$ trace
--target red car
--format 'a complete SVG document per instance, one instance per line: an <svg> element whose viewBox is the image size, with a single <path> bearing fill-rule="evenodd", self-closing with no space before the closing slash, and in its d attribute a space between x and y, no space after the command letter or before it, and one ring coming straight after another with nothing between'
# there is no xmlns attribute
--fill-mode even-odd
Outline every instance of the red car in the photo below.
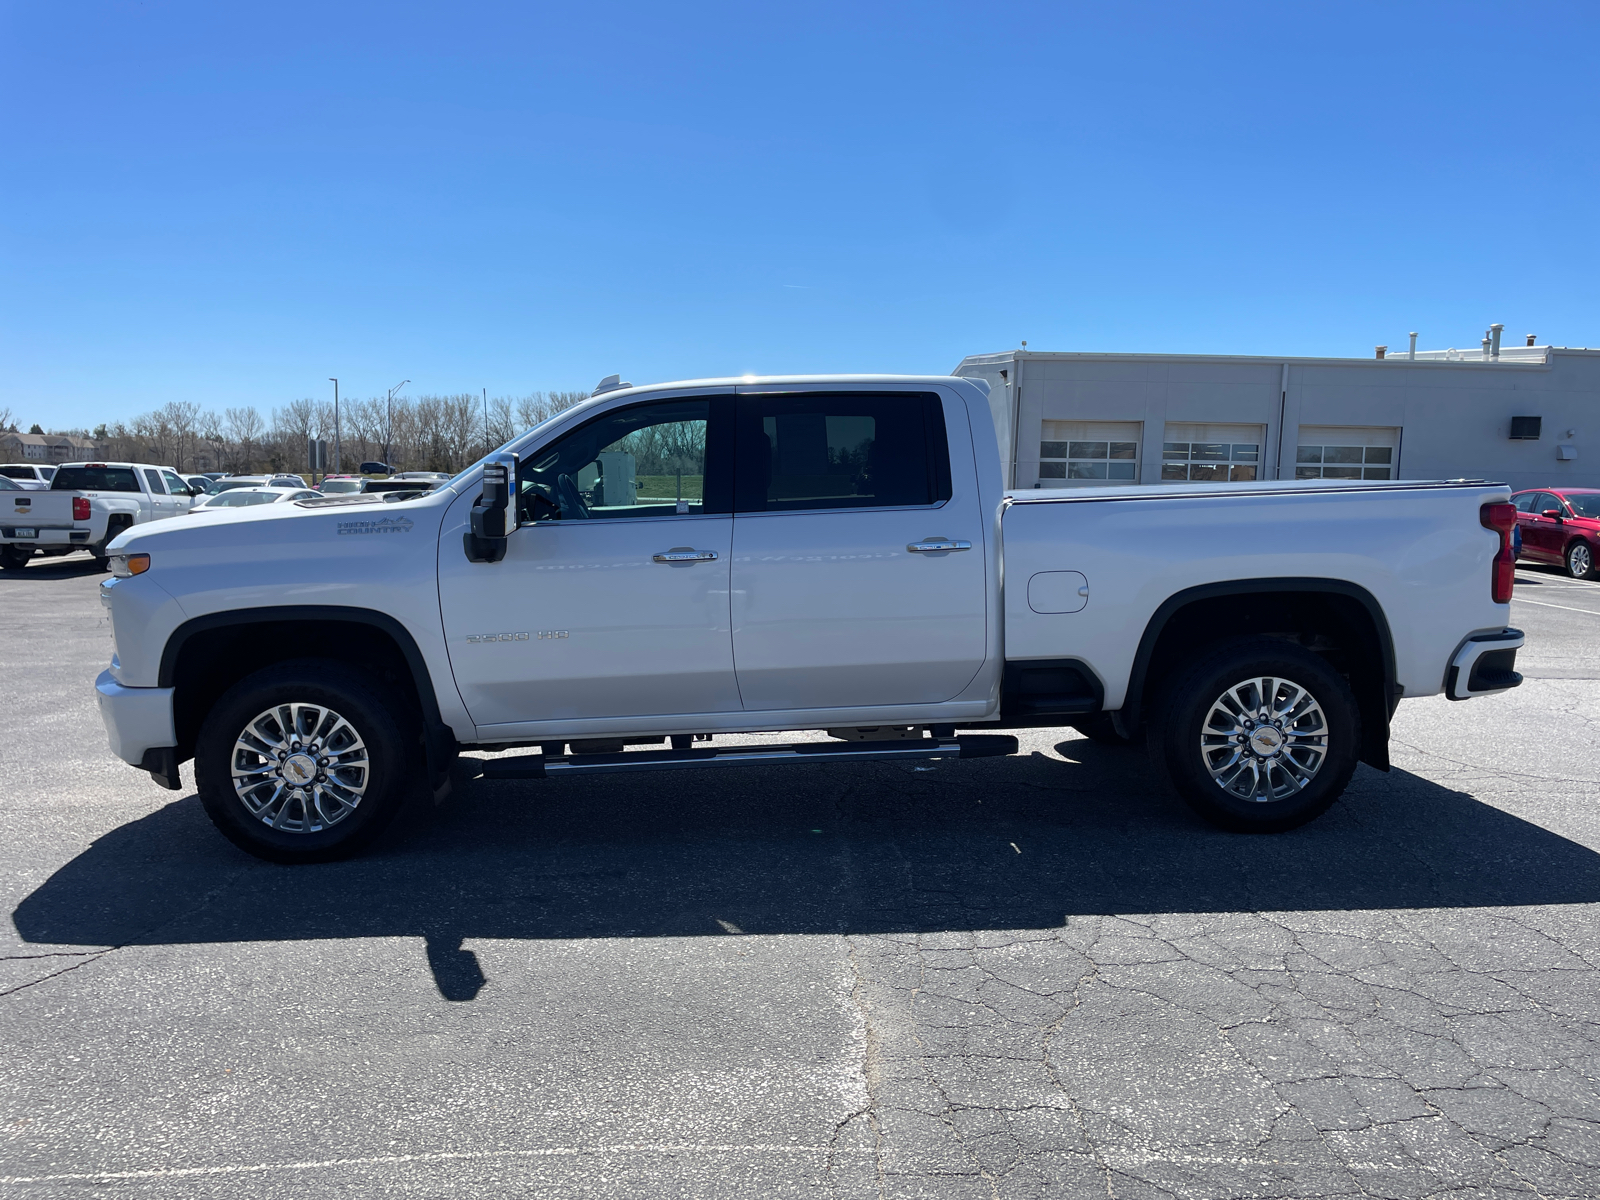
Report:
<svg viewBox="0 0 1600 1200"><path fill-rule="evenodd" d="M1520 559L1562 565L1574 579L1597 578L1596 564L1600 559L1600 488L1551 488L1515 493L1512 498L1517 511L1517 523L1522 542Z"/></svg>

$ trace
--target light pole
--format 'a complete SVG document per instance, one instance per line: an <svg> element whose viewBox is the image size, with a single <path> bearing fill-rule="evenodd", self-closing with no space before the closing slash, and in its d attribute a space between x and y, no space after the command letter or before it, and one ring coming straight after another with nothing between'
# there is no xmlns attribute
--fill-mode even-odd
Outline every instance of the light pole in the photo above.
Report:
<svg viewBox="0 0 1600 1200"><path fill-rule="evenodd" d="M392 465L390 461L392 434L392 404L393 396L411 381L409 379L389 389L388 393L386 415L386 437L384 455L384 464L392 469Z"/></svg>
<svg viewBox="0 0 1600 1200"><path fill-rule="evenodd" d="M486 386L483 390L483 397L485 424L485 429L486 455L494 448L491 437L489 423L489 415L487 403L487 393Z"/></svg>
<svg viewBox="0 0 1600 1200"><path fill-rule="evenodd" d="M329 377L331 382L335 384L334 392L335 414L335 441L334 474L341 473L341 456L338 379L333 377Z"/></svg>

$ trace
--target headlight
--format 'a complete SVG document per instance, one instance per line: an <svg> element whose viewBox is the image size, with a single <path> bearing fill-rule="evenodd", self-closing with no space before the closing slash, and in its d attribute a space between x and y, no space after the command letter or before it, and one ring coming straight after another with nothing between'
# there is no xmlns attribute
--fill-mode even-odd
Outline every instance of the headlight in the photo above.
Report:
<svg viewBox="0 0 1600 1200"><path fill-rule="evenodd" d="M112 574L118 578L126 578L144 573L150 568L151 562L150 555L146 553L137 553L133 554L115 554L108 557Z"/></svg>

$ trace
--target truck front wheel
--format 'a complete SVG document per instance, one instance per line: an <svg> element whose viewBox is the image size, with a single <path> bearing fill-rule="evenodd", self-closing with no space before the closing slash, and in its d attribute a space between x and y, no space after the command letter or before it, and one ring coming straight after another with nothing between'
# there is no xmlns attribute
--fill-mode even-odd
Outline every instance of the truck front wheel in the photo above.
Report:
<svg viewBox="0 0 1600 1200"><path fill-rule="evenodd" d="M386 705L355 673L336 661L304 660L265 668L237 683L213 707L197 739L195 766L197 787L208 816L228 839L255 856L284 864L324 861L347 856L372 841L395 816L403 801L408 775L402 734Z"/></svg>
<svg viewBox="0 0 1600 1200"><path fill-rule="evenodd" d="M1324 812L1340 797L1357 765L1360 740L1360 711L1348 683L1321 658L1293 643L1249 637L1226 642L1206 652L1171 677L1158 702L1150 740L1151 753L1183 799L1204 818L1220 827L1241 832L1280 832L1300 826Z"/></svg>

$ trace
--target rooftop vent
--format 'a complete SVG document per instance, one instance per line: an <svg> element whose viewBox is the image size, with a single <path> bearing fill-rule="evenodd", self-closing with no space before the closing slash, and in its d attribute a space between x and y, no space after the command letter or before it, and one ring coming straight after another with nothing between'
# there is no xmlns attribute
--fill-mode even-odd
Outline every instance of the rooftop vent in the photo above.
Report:
<svg viewBox="0 0 1600 1200"><path fill-rule="evenodd" d="M1379 345L1375 347L1375 359L1382 360L1386 357L1387 345Z"/></svg>
<svg viewBox="0 0 1600 1200"><path fill-rule="evenodd" d="M1526 345L1530 347L1534 346L1536 343L1536 334L1530 333L1526 335Z"/></svg>

